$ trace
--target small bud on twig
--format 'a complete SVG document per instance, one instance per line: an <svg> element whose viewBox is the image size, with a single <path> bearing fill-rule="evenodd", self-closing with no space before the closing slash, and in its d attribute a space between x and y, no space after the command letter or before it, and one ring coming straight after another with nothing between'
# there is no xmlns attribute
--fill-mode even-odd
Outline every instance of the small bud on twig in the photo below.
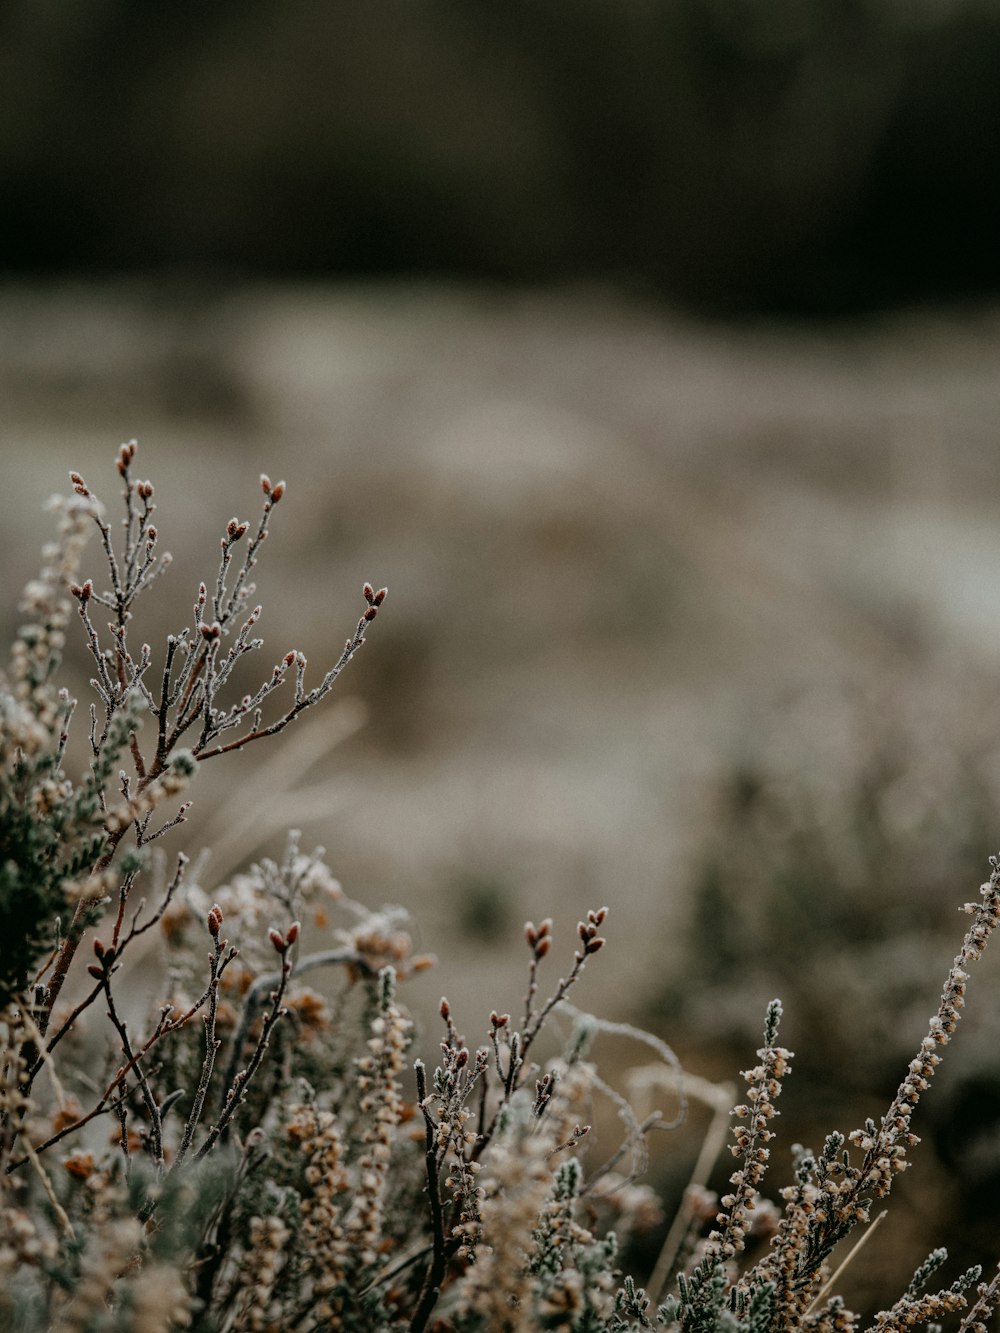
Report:
<svg viewBox="0 0 1000 1333"><path fill-rule="evenodd" d="M135 455L137 447L137 442L133 440L121 445L116 465L119 474L124 477L126 474L129 466Z"/></svg>

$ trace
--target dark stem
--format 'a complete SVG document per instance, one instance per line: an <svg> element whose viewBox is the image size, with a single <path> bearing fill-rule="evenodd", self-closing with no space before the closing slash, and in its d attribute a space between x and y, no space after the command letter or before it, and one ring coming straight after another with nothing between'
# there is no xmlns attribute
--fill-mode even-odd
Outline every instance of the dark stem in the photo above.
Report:
<svg viewBox="0 0 1000 1333"><path fill-rule="evenodd" d="M433 1250L431 1262L426 1273L417 1306L409 1327L409 1333L422 1333L438 1299L446 1271L447 1258L439 1183L435 1123L425 1103L427 1097L426 1070L421 1060L415 1063L418 1102L423 1113L425 1122L425 1163L433 1238Z"/></svg>
<svg viewBox="0 0 1000 1333"><path fill-rule="evenodd" d="M292 970L292 962L285 953L278 987L271 995L271 1006L265 1016L261 1032L247 1067L237 1073L230 1087L222 1110L216 1123L211 1127L205 1140L194 1156L195 1161L201 1161L213 1147L245 1100L247 1091L262 1062L268 1046L270 1033L279 1019L286 1012L282 1008L282 1001Z"/></svg>

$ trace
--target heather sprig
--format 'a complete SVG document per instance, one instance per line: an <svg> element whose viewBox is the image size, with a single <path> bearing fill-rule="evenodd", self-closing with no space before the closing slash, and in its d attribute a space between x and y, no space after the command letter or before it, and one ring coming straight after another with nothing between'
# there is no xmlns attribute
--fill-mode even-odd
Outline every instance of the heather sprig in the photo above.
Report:
<svg viewBox="0 0 1000 1333"><path fill-rule="evenodd" d="M306 658L297 649L287 652L256 690L227 706L220 695L240 659L263 648L262 639L250 637L263 608L246 609L255 588L249 578L270 528L273 511L285 494L285 484L261 475L262 512L229 588L235 549L251 530L251 523L230 518L220 542L221 554L211 600L206 583L200 583L193 607L193 625L167 637L162 674L151 682L152 652L147 643L134 650L129 632L135 602L170 565L169 555L156 556L160 533L152 521L154 488L151 482L131 478L136 443L122 445L115 465L122 481L124 542L119 555L98 500L78 471L70 474L73 487L97 529L107 564L109 588L99 592L92 578L68 586L77 603L95 673L90 682L99 700L90 706L91 783L93 800L103 814L103 840L91 872L106 870L127 832L134 830L137 847L186 819L187 805L150 836L149 821L157 804L180 793L198 763L275 735L329 693L339 675L365 641L365 635L387 592L364 585L366 609L337 661L312 690L305 687ZM55 957L45 991L40 1026L44 1034L88 921L85 909L78 905ZM123 729L134 772L120 774L121 801L108 805L109 752L117 755L116 737ZM292 698L276 721L264 722L264 706L287 682L292 672ZM137 708L153 716L156 739L144 751L140 743ZM93 607L112 612L105 641L94 621ZM222 641L231 634L234 640L225 652ZM241 734L224 742L221 737L235 730Z"/></svg>
<svg viewBox="0 0 1000 1333"><path fill-rule="evenodd" d="M1000 861L993 857L990 880L981 886L979 903L966 904L965 911L974 918L945 981L939 1005L890 1106L877 1125L873 1119L849 1135L831 1132L819 1154L799 1150L793 1184L781 1190L785 1208L766 1255L742 1274L735 1267L768 1159L774 1104L791 1056L774 1044L781 1008L776 1001L769 1005L761 1063L748 1073L747 1103L736 1107L735 1151L743 1164L730 1180L736 1189L722 1200L724 1210L691 1271L677 1275L677 1290L660 1309L664 1328L691 1333L712 1333L729 1328L759 1328L765 1333L801 1328L824 1330L857 1329L858 1321L830 1291L829 1257L837 1244L870 1220L872 1203L889 1195L895 1177L909 1167L909 1154L920 1142L911 1129L912 1114L940 1064L940 1051L953 1037L964 1006L969 964L978 960L1000 920ZM923 1296L922 1287L947 1254L937 1250L918 1271L904 1294L866 1333L884 1333L968 1308L967 1290L980 1276L972 1269L945 1291ZM996 1282L979 1299L996 1300ZM849 1145L862 1155L859 1162L852 1159Z"/></svg>

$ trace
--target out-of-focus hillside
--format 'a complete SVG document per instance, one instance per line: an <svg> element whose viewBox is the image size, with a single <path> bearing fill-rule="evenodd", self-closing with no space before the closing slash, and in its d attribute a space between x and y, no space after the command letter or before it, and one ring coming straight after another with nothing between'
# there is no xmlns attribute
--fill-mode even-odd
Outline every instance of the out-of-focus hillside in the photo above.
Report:
<svg viewBox="0 0 1000 1333"><path fill-rule="evenodd" d="M1000 529L997 524L1000 319L994 311L929 314L833 328L698 326L603 295L404 288L256 288L206 302L128 288L5 289L0 307L3 617L9 625L47 529L39 507L74 466L110 502L117 443L139 435L138 471L156 481L162 539L177 559L159 594L177 629L188 622L195 585L212 570L224 521L254 512L259 471L289 482L259 576L266 667L290 646L302 647L317 675L352 627L364 578L388 584L391 596L327 723L199 777L189 835L219 848L206 885L243 849L277 851L280 827L300 824L359 898L404 902L445 966L412 985L418 1009L446 990L470 1031L493 1004L515 1010L524 968L516 944L524 917L554 916L565 948L583 910L607 901L610 950L596 960L577 999L615 1017L644 1019L716 1075L753 1044L770 994L786 998L789 1045L802 1051L807 1104L793 1127L830 1129L820 1063L849 1038L859 1044L850 1093L868 1115L899 1071L865 1065L864 1051L915 1045L957 941L955 906L969 897L996 842L1000 753L995 683L1000 665ZM972 1022L954 1064L995 1079L985 1034L1000 1005L977 980ZM942 1179L989 1175L980 1158L935 1167ZM155 652L168 625L149 625Z"/></svg>

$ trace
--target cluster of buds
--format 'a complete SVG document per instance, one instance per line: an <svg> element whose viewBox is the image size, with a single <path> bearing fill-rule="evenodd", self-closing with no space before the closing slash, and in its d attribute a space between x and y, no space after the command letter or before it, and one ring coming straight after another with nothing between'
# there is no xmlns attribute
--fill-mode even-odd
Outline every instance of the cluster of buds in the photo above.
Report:
<svg viewBox="0 0 1000 1333"><path fill-rule="evenodd" d="M117 470L122 477L126 477L130 465L133 460L137 450L137 442L135 439L121 445L116 463ZM71 478L75 479L76 474L71 474Z"/></svg>
<svg viewBox="0 0 1000 1333"><path fill-rule="evenodd" d="M98 962L87 967L88 974L96 980L105 981L110 975L113 969L116 958L116 950L112 947L106 947L98 937L93 940L93 950Z"/></svg>
<svg viewBox="0 0 1000 1333"><path fill-rule="evenodd" d="M403 1118L405 1109L400 1082L411 1026L411 1022L395 1002L395 973L390 966L379 973L379 1011L371 1021L367 1055L356 1060L357 1084L361 1097L358 1105L363 1118L362 1140L364 1149L357 1163L358 1182L351 1209L345 1221L345 1234L357 1263L363 1268L376 1263L382 1241L382 1230L390 1160L396 1127Z"/></svg>
<svg viewBox="0 0 1000 1333"><path fill-rule="evenodd" d="M473 1115L467 1102L485 1075L489 1062L489 1049L480 1046L473 1054L455 1028L449 1002L443 997L438 1010L446 1026L446 1036L441 1045L441 1061L433 1076L434 1095L421 1102L438 1162L447 1161L447 1174L442 1184L450 1191L455 1214L450 1236L458 1243L458 1256L475 1260L482 1233L481 1207L483 1192L478 1183L480 1165L475 1155L479 1146L479 1135L472 1125ZM493 1013L492 1018L494 1047L497 1032L504 1028L510 1017ZM432 1116L429 1105L436 1101Z"/></svg>
<svg viewBox="0 0 1000 1333"><path fill-rule="evenodd" d="M864 1188L872 1190L877 1197L885 1197L890 1191L894 1177L908 1168L907 1152L920 1141L910 1128L911 1118L922 1093L926 1091L941 1060L939 1049L950 1041L958 1025L964 1005L968 979L964 964L978 960L993 931L1000 922L1000 864L996 857L990 857L993 873L989 881L981 886L980 904L966 904L965 910L975 917L946 980L937 1012L932 1016L916 1057L910 1063L907 1073L877 1131L873 1125L851 1135L851 1141L866 1154L863 1167Z"/></svg>
<svg viewBox="0 0 1000 1333"><path fill-rule="evenodd" d="M963 943L963 948L959 958L961 962L978 961L993 931L1000 922L1000 858L992 855L989 859L993 872L990 879L980 887L981 904L971 903L965 904L964 911L976 918Z"/></svg>
<svg viewBox="0 0 1000 1333"><path fill-rule="evenodd" d="M536 1082L536 1093L532 1108L532 1114L536 1116L542 1115L552 1096L555 1086L555 1075L551 1070L542 1075Z"/></svg>
<svg viewBox="0 0 1000 1333"><path fill-rule="evenodd" d="M521 1065L521 1033L510 1028L510 1014L498 1014L495 1010L490 1013L490 1038L494 1055L494 1067L501 1084L508 1090L512 1089ZM506 1049L507 1055L506 1070L504 1067L501 1049L501 1038Z"/></svg>
<svg viewBox="0 0 1000 1333"><path fill-rule="evenodd" d="M962 1288L971 1282L959 1278L950 1289L933 1294L903 1298L889 1310L879 1312L867 1333L894 1333L900 1329L908 1329L968 1308L968 1300ZM974 1269L972 1280L979 1275L979 1269ZM968 1329L970 1325L966 1324L962 1327Z"/></svg>
<svg viewBox="0 0 1000 1333"><path fill-rule="evenodd" d="M224 919L222 911L217 903L210 910L207 916L207 928L214 941L218 942L222 924Z"/></svg>
<svg viewBox="0 0 1000 1333"><path fill-rule="evenodd" d="M551 947L552 939L552 918L546 918L537 927L530 921L525 924L524 931L526 941L536 960L541 960L548 952Z"/></svg>
<svg viewBox="0 0 1000 1333"><path fill-rule="evenodd" d="M271 944L280 957L284 960L289 951L298 939L301 927L299 921L293 921L283 936L278 929L271 927L268 933ZM221 912L219 918L221 924Z"/></svg>
<svg viewBox="0 0 1000 1333"><path fill-rule="evenodd" d="M369 622L375 619L377 613L387 594L387 588L383 587L376 591L370 583L366 582L363 588L363 594L367 603L367 608L362 619Z"/></svg>
<svg viewBox="0 0 1000 1333"><path fill-rule="evenodd" d="M342 1285L348 1251L343 1231L341 1198L349 1192L350 1182L344 1162L343 1145L335 1114L311 1104L293 1105L287 1134L306 1160L303 1175L305 1187L301 1204L302 1232L308 1248L307 1265L316 1295L320 1297L318 1314L328 1319L335 1313L327 1298Z"/></svg>
<svg viewBox="0 0 1000 1333"><path fill-rule="evenodd" d="M250 1219L249 1245L244 1255L240 1279L241 1291L237 1299L239 1314L239 1326L255 1333L274 1327L270 1309L275 1285L281 1270L287 1261L286 1246L291 1233L281 1217L272 1215L265 1218L255 1216Z"/></svg>
<svg viewBox="0 0 1000 1333"><path fill-rule="evenodd" d="M227 522L226 535L221 541L223 545L232 544L241 539L246 533L249 527L249 523L234 516Z"/></svg>
<svg viewBox="0 0 1000 1333"><path fill-rule="evenodd" d="M582 1140L590 1133L592 1126L588 1124L575 1124L567 1138L556 1146L555 1151L571 1150L579 1145ZM635 1187L638 1189L645 1187Z"/></svg>
<svg viewBox="0 0 1000 1333"><path fill-rule="evenodd" d="M770 1155L767 1145L774 1136L769 1127L770 1120L778 1114L775 1103L781 1092L781 1080L790 1068L791 1052L774 1044L781 1013L780 1003L775 999L768 1007L764 1046L757 1051L760 1064L742 1074L747 1081L747 1102L735 1107L733 1113L737 1120L733 1128L734 1143L730 1150L744 1164L729 1177L733 1190L721 1197L722 1210L718 1215L719 1230L711 1232L707 1248L725 1260L731 1259L742 1250L751 1225L751 1218Z"/></svg>
<svg viewBox="0 0 1000 1333"><path fill-rule="evenodd" d="M286 486L284 480L278 482L273 484L267 474L261 473L260 480L261 489L268 502L268 508L279 503L285 492Z"/></svg>
<svg viewBox="0 0 1000 1333"><path fill-rule="evenodd" d="M608 911L607 906L594 910L588 911L586 921L578 923L578 933L581 941L583 957L593 954L602 948L606 942L605 938L598 934L598 930L605 919Z"/></svg>

